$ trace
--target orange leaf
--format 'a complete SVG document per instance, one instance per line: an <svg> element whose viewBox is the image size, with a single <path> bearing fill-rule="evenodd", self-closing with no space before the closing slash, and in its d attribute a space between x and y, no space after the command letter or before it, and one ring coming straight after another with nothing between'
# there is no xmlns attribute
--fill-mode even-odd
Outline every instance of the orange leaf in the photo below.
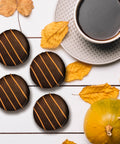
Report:
<svg viewBox="0 0 120 144"><path fill-rule="evenodd" d="M64 144L77 144L71 141L67 140L62 143Z"/></svg>
<svg viewBox="0 0 120 144"><path fill-rule="evenodd" d="M111 87L110 85L106 83L107 84L92 86L88 86L84 88L83 89L79 94L82 99L87 102L91 104L99 100L109 98L117 98L119 94L119 89L115 88L116 87Z"/></svg>
<svg viewBox="0 0 120 144"><path fill-rule="evenodd" d="M6 17L8 17L12 15L13 15L17 8L17 5L16 0L0 0L0 15L2 15Z"/></svg>
<svg viewBox="0 0 120 144"><path fill-rule="evenodd" d="M42 37L41 42L41 46L42 48L46 48L51 49L49 48L53 49L51 48L57 48L60 44L68 32L68 22L62 21L60 22L53 22L49 24L43 29L41 33Z"/></svg>
<svg viewBox="0 0 120 144"><path fill-rule="evenodd" d="M91 65L79 62L75 62L70 64L66 67L66 74L65 81L68 82L76 80L82 80L87 74L88 76L88 74L90 71L92 67Z"/></svg>
<svg viewBox="0 0 120 144"><path fill-rule="evenodd" d="M17 0L18 7L17 8L18 12L24 16L29 16L31 14L33 7L34 9L33 2L32 0Z"/></svg>

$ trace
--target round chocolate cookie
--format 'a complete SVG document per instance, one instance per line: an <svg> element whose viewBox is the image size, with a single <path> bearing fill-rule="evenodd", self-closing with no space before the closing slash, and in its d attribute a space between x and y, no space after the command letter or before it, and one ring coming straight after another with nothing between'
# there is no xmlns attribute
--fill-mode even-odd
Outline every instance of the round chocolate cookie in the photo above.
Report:
<svg viewBox="0 0 120 144"><path fill-rule="evenodd" d="M1 108L7 111L15 111L22 108L28 103L29 99L29 97L30 93L29 88L26 82L19 76L10 74L10 75L5 76L1 79L0 80L0 104Z"/></svg>
<svg viewBox="0 0 120 144"><path fill-rule="evenodd" d="M30 47L29 43L27 39L20 31L14 30L8 30L4 32L0 35L0 60L3 64L7 66L7 65L10 66L14 66L25 62L26 58L27 59L29 55Z"/></svg>
<svg viewBox="0 0 120 144"><path fill-rule="evenodd" d="M59 128L61 128L67 123L69 116L69 110L67 105L65 101L59 96L55 94L48 94L46 95L45 95L38 100L35 105L33 111L34 118L36 122L42 129L47 130L55 130Z"/></svg>
<svg viewBox="0 0 120 144"><path fill-rule="evenodd" d="M65 75L65 67L64 63L60 57L56 54L52 52L46 52L42 53L35 57L35 58L32 63L30 67L30 73L32 78L34 82L42 88L51 88L57 85L58 86L64 81Z"/></svg>

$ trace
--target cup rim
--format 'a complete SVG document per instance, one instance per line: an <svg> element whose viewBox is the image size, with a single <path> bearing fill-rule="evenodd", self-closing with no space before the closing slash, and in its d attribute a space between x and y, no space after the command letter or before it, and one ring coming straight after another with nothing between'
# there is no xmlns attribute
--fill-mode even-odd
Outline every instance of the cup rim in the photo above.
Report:
<svg viewBox="0 0 120 144"><path fill-rule="evenodd" d="M74 21L77 28L77 29L82 36L84 38L90 42L98 44L105 44L110 43L120 38L120 32L117 33L119 34L117 34L112 38L105 40L98 40L91 38L84 33L79 26L77 20L77 9L79 5L82 0L77 0L74 10Z"/></svg>

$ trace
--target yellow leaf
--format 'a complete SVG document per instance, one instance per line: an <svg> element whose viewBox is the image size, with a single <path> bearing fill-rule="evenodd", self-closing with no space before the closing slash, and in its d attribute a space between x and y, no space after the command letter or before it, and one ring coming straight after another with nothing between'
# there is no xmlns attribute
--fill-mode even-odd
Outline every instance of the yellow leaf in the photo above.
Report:
<svg viewBox="0 0 120 144"><path fill-rule="evenodd" d="M60 22L53 22L49 24L43 29L41 33L42 37L41 42L41 47L44 48L49 48L47 49L53 48L57 48L60 44L68 32L68 22L62 21Z"/></svg>
<svg viewBox="0 0 120 144"><path fill-rule="evenodd" d="M91 104L99 100L109 98L117 98L119 94L119 89L115 88L116 87L111 87L110 85L106 83L107 84L102 85L90 86L88 86L84 88L83 89L79 94L82 99L87 102Z"/></svg>
<svg viewBox="0 0 120 144"><path fill-rule="evenodd" d="M92 67L91 65L79 62L75 62L70 64L66 67L66 74L65 81L68 82L75 80L82 80L87 74L88 76L88 74L90 71Z"/></svg>
<svg viewBox="0 0 120 144"><path fill-rule="evenodd" d="M33 7L34 9L33 2L32 0L17 0L17 5L18 5L17 9L21 15L22 14L24 16L29 16L31 14Z"/></svg>
<svg viewBox="0 0 120 144"><path fill-rule="evenodd" d="M17 5L16 0L0 0L0 15L2 15L6 17L8 17L12 15L13 15L17 8Z"/></svg>
<svg viewBox="0 0 120 144"><path fill-rule="evenodd" d="M77 144L71 141L67 140L62 143L64 144Z"/></svg>

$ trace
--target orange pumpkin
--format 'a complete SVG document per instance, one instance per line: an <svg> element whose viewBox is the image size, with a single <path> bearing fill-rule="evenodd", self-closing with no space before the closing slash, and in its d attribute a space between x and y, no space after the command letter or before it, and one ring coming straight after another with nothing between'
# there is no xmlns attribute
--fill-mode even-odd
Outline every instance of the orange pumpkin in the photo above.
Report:
<svg viewBox="0 0 120 144"><path fill-rule="evenodd" d="M92 104L85 117L84 125L84 129L86 136L91 143L94 144L120 144L120 100L114 99L105 99L96 102Z"/></svg>

